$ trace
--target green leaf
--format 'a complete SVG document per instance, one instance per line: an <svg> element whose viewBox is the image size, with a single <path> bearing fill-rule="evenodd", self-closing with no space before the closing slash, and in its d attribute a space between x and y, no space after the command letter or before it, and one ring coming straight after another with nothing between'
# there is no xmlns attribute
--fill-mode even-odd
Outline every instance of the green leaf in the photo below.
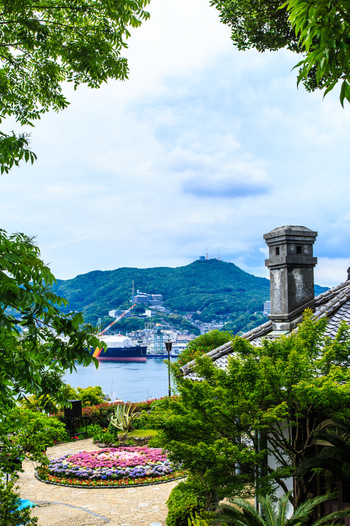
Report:
<svg viewBox="0 0 350 526"><path fill-rule="evenodd" d="M1 96L0 115L2 123L11 116L21 126L33 126L49 110L60 111L66 108L69 104L62 92L62 83L66 81L73 82L75 89L82 83L96 89L109 79L126 79L128 72L128 62L120 53L127 45L126 41L130 35L129 27L139 27L150 15L144 10L150 0L98 0L78 0L74 2L48 2L14 1L8 2L1 1L2 11L2 19L0 35L1 64L0 73L0 88ZM22 160L33 163L37 157L28 148L28 142L19 129L11 134L0 133L0 167L2 173L7 173Z"/></svg>

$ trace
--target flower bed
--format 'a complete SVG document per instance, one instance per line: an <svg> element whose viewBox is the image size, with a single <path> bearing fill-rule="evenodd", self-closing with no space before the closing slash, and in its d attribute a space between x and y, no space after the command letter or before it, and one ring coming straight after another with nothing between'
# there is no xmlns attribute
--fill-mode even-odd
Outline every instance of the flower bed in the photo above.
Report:
<svg viewBox="0 0 350 526"><path fill-rule="evenodd" d="M183 471L178 469L168 460L165 452L156 448L150 448L146 447L126 447L110 448L88 452L84 451L74 454L68 454L51 461L48 466L40 470L39 479L58 484L78 486L117 486L115 487L165 482L185 475Z"/></svg>

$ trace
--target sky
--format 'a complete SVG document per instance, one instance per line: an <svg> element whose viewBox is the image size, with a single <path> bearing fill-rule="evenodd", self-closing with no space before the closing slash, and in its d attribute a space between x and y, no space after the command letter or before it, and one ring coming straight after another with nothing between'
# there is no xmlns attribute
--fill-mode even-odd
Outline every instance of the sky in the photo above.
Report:
<svg viewBox="0 0 350 526"><path fill-rule="evenodd" d="M231 43L229 28L220 23L217 10L206 0L152 0L149 9L152 18L132 33L126 55L129 60L129 81L109 82L96 91L82 86L76 92L64 87L71 106L62 112L46 114L31 132L31 147L39 157L33 166L23 164L0 178L0 227L10 232L21 232L36 237L42 256L57 278L66 279L94 270L108 270L123 267L185 266L204 254L234 263L247 272L260 276L269 276L263 262L267 256L263 234L282 225L302 225L318 232L313 254L318 258L314 281L321 285L332 286L345 280L350 262L349 156L350 107L342 108L336 91L323 98L321 93L308 93L296 84L296 73L293 68L300 58L286 51L259 53L252 51L239 52Z"/></svg>

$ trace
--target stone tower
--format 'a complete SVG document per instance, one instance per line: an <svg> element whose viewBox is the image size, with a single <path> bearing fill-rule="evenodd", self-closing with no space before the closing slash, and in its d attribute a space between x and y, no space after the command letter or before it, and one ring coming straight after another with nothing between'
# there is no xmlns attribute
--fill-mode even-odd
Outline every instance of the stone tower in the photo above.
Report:
<svg viewBox="0 0 350 526"><path fill-rule="evenodd" d="M273 331L288 331L296 326L296 319L309 304L311 306L314 296L314 268L317 262L317 258L313 257L313 245L317 236L317 232L302 226L284 226L275 229L263 236L269 248L269 258L264 262L270 271L271 314L269 318L273 321Z"/></svg>

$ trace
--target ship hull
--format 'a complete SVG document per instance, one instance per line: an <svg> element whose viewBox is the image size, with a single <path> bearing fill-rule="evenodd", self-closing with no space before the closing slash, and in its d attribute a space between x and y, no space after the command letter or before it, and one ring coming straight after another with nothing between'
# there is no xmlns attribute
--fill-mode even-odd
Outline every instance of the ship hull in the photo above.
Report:
<svg viewBox="0 0 350 526"><path fill-rule="evenodd" d="M120 362L146 362L146 354L147 346L134 346L132 347L108 347L106 351L102 351L97 358L99 361Z"/></svg>
<svg viewBox="0 0 350 526"><path fill-rule="evenodd" d="M146 362L146 358L144 357L97 357L98 361L115 362Z"/></svg>

